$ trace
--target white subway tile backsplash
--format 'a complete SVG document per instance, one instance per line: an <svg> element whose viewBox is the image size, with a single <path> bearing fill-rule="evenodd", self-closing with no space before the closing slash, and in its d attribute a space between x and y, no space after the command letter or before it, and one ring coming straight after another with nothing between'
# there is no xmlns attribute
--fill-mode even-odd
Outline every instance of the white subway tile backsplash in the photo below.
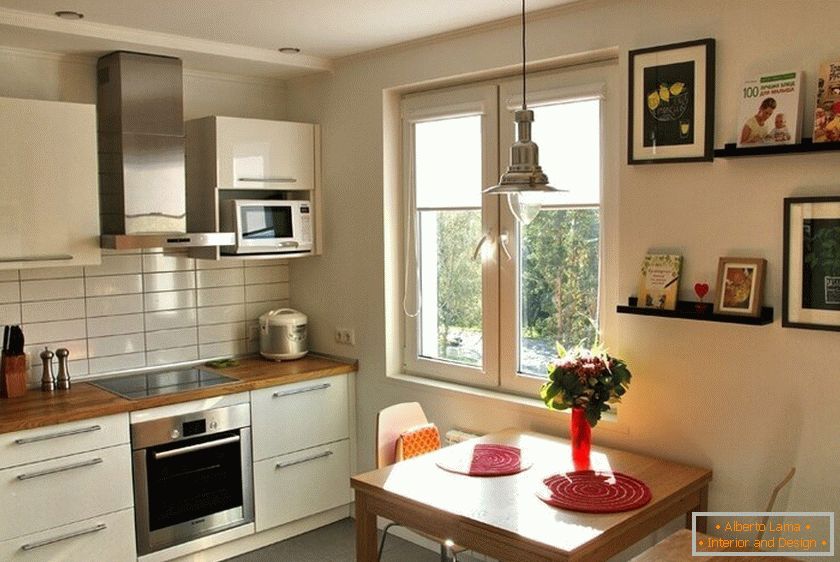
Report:
<svg viewBox="0 0 840 562"><path fill-rule="evenodd" d="M75 319L85 319L85 301L82 297L77 299L61 300L53 301L24 303L21 305L22 311L22 322L27 323Z"/></svg>
<svg viewBox="0 0 840 562"><path fill-rule="evenodd" d="M126 255L122 254L120 255L103 255L101 265L85 267L85 277L105 276L142 273L142 263L140 254L134 254Z"/></svg>
<svg viewBox="0 0 840 562"><path fill-rule="evenodd" d="M146 353L146 360L147 366L157 366L190 361L198 360L198 348L195 344L187 347L150 351Z"/></svg>
<svg viewBox="0 0 840 562"><path fill-rule="evenodd" d="M190 327L171 330L166 330L154 332L147 332L146 337L146 350L150 351L195 345L197 341L196 327Z"/></svg>
<svg viewBox="0 0 840 562"><path fill-rule="evenodd" d="M250 303L246 303L246 319L251 320L257 319L263 314L269 311L284 308L290 307L290 303L288 299L273 301L265 301Z"/></svg>
<svg viewBox="0 0 840 562"><path fill-rule="evenodd" d="M93 358L114 356L139 352L144 350L145 340L143 332L136 334L131 334L110 336L91 338L88 339L88 352L89 358Z"/></svg>
<svg viewBox="0 0 840 562"><path fill-rule="evenodd" d="M288 260L278 258L276 259L270 259L248 260L243 260L246 268L263 267L267 266L284 265L288 265Z"/></svg>
<svg viewBox="0 0 840 562"><path fill-rule="evenodd" d="M71 385L82 380L88 376L89 368L88 360L83 359L79 360L70 360L68 366L69 373L71 378ZM27 384L31 387L39 388L43 373L39 358L39 363L36 365L30 365L28 376ZM57 375L57 363L53 363L53 373Z"/></svg>
<svg viewBox="0 0 840 562"><path fill-rule="evenodd" d="M198 309L198 325L204 325L219 324L224 323L241 321L245 321L246 317L246 308L244 303L220 306L204 307Z"/></svg>
<svg viewBox="0 0 840 562"><path fill-rule="evenodd" d="M190 308L188 309L172 310L153 312L149 312L145 314L145 325L147 331L153 331L188 327L196 325L196 309Z"/></svg>
<svg viewBox="0 0 840 562"><path fill-rule="evenodd" d="M79 340L57 341L26 345L24 351L29 357L30 366L40 366L42 362L39 354L47 347L54 352L60 348L66 348L69 352L69 359L71 362L87 358L87 339L77 339ZM53 366L57 368L57 363L55 357Z"/></svg>
<svg viewBox="0 0 840 562"><path fill-rule="evenodd" d="M21 324L21 305L16 303L12 304L0 304L0 325L4 325Z"/></svg>
<svg viewBox="0 0 840 562"><path fill-rule="evenodd" d="M239 322L237 323L218 324L206 326L199 326L199 343L204 344L245 339L247 338L246 322Z"/></svg>
<svg viewBox="0 0 840 562"><path fill-rule="evenodd" d="M20 285L21 291L21 300L25 302L76 298L84 296L84 279L80 278L66 278L68 279L45 280L21 281Z"/></svg>
<svg viewBox="0 0 840 562"><path fill-rule="evenodd" d="M138 313L143 311L143 294L129 295L87 298L86 303L87 317L93 317L115 315L123 314Z"/></svg>
<svg viewBox="0 0 840 562"><path fill-rule="evenodd" d="M197 290L198 296L198 307L211 306L215 306L242 303L245 299L245 291L244 286L237 286L233 287L209 288Z"/></svg>
<svg viewBox="0 0 840 562"><path fill-rule="evenodd" d="M191 308L196 307L196 294L195 290L188 290L184 291L176 291L156 293L144 293L144 307L146 311L154 311Z"/></svg>
<svg viewBox="0 0 840 562"><path fill-rule="evenodd" d="M197 284L199 288L225 287L232 286L243 285L245 280L244 269L240 267L235 269L220 269L200 270L196 271Z"/></svg>
<svg viewBox="0 0 840 562"><path fill-rule="evenodd" d="M131 274L129 275L120 275L110 276L92 277L85 279L85 291L87 296L92 297L130 294L142 292L143 288L141 274Z"/></svg>
<svg viewBox="0 0 840 562"><path fill-rule="evenodd" d="M94 358L89 360L89 370L91 374L111 373L144 367L145 365L145 352L134 353L107 357Z"/></svg>
<svg viewBox="0 0 840 562"><path fill-rule="evenodd" d="M73 340L86 338L86 326L84 319L72 320L22 324L26 342L31 344L44 343L48 343L65 340Z"/></svg>
<svg viewBox="0 0 840 562"><path fill-rule="evenodd" d="M241 355L246 354L248 349L247 340L232 341L217 343L203 344L199 345L199 357L202 359L207 359L221 357L229 357L235 355Z"/></svg>
<svg viewBox="0 0 840 562"><path fill-rule="evenodd" d="M246 285L245 290L245 298L246 302L255 302L287 299L289 296L289 283L271 283L269 284Z"/></svg>
<svg viewBox="0 0 840 562"><path fill-rule="evenodd" d="M144 331L144 320L142 312L141 313L131 314L112 316L107 316L88 318L87 323L88 333L88 337L99 337L113 335L118 335L136 333L140 333Z"/></svg>
<svg viewBox="0 0 840 562"><path fill-rule="evenodd" d="M246 268L244 271L245 275L245 282L247 285L282 282L288 282L289 278L288 266L284 265L274 265L276 266L253 267Z"/></svg>
<svg viewBox="0 0 840 562"><path fill-rule="evenodd" d="M0 282L19 281L19 270L0 270Z"/></svg>
<svg viewBox="0 0 840 562"><path fill-rule="evenodd" d="M55 279L79 277L83 277L83 268L79 266L77 267L65 267L43 268L37 268L20 270L20 280L36 280Z"/></svg>
<svg viewBox="0 0 840 562"><path fill-rule="evenodd" d="M14 303L20 301L20 284L16 281L14 282L6 282L0 283L0 303Z"/></svg>
<svg viewBox="0 0 840 562"><path fill-rule="evenodd" d="M183 290L195 288L195 275L193 271L184 271L180 272L158 273L148 273L143 275L144 287L145 292L156 292L176 290Z"/></svg>
<svg viewBox="0 0 840 562"><path fill-rule="evenodd" d="M244 268L244 265L241 260L235 259L227 259L223 258L219 260L213 260L197 259L195 262L196 269L199 270L225 269L238 268Z"/></svg>
<svg viewBox="0 0 840 562"><path fill-rule="evenodd" d="M144 273L193 270L195 267L195 259L188 257L187 253L173 253L163 254L146 254L142 256L143 266Z"/></svg>

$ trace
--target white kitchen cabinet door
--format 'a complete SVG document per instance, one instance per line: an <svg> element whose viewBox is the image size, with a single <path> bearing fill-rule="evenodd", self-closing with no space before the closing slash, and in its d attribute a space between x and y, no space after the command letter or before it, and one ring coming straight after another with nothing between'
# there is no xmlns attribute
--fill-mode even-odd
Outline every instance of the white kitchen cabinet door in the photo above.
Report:
<svg viewBox="0 0 840 562"><path fill-rule="evenodd" d="M51 266L95 265L100 263L96 114L94 105L48 101L0 98L0 241L0 269L16 269Z"/></svg>
<svg viewBox="0 0 840 562"><path fill-rule="evenodd" d="M87 561L132 562L136 560L134 521L134 509L128 509L32 534L0 542L0 560L11 562L70 562Z"/></svg>
<svg viewBox="0 0 840 562"><path fill-rule="evenodd" d="M130 446L126 444L6 469L0 471L0 505L5 506L0 512L0 541L37 532L42 530L90 518L100 514L129 508L133 506L131 455Z"/></svg>
<svg viewBox="0 0 840 562"><path fill-rule="evenodd" d="M348 374L328 377L259 390L251 392L251 405L254 460L260 460L349 437L348 400Z"/></svg>
<svg viewBox="0 0 840 562"><path fill-rule="evenodd" d="M254 119L216 117L216 144L219 188L289 190L315 190L315 126L311 124Z"/></svg>
<svg viewBox="0 0 840 562"><path fill-rule="evenodd" d="M255 521L258 532L352 502L349 466L349 439L254 463Z"/></svg>

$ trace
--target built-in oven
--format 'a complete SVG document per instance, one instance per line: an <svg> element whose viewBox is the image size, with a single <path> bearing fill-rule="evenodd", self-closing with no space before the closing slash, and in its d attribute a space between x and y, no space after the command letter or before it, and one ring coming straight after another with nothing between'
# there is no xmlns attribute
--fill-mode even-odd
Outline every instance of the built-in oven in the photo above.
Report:
<svg viewBox="0 0 840 562"><path fill-rule="evenodd" d="M132 423L131 432L135 493L135 505L138 554L143 555L252 522L254 517L250 417L250 403L240 403L221 407Z"/></svg>

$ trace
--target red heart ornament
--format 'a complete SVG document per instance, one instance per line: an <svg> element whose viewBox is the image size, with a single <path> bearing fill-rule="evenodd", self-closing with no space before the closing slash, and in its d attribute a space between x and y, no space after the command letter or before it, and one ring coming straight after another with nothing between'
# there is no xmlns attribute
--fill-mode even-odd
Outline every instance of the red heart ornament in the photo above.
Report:
<svg viewBox="0 0 840 562"><path fill-rule="evenodd" d="M709 285L705 283L695 283L694 288L695 292L701 300L702 300L709 290Z"/></svg>

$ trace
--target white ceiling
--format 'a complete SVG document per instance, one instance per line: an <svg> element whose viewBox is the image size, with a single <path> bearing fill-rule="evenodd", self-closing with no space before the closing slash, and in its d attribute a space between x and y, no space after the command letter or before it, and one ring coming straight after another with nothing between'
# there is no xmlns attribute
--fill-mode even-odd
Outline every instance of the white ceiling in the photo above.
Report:
<svg viewBox="0 0 840 562"><path fill-rule="evenodd" d="M0 8L52 17L56 10L72 10L84 13L84 19L78 22L60 20L66 29L92 23L161 33L208 41L269 50L285 46L300 47L302 54L325 59L332 59L514 16L520 13L521 7L519 0L72 0L0 0ZM530 12L570 3L576 0L528 0L525 7Z"/></svg>

